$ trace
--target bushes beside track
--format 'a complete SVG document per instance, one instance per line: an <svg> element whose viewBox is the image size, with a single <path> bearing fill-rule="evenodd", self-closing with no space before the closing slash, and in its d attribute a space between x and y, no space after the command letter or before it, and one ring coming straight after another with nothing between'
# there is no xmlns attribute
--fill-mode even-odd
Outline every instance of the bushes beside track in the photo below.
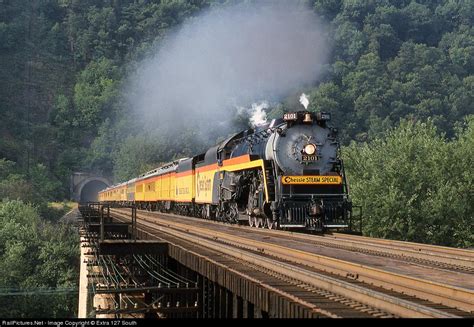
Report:
<svg viewBox="0 0 474 327"><path fill-rule="evenodd" d="M356 205L362 205L364 210L363 231L364 235L386 238L458 247L474 247L474 170L472 163L474 156L474 116L470 116L459 126L455 138L448 140L439 134L431 120L426 123L407 121L402 121L399 127L390 130L384 136L367 143L360 144L354 143L343 149L352 199Z"/></svg>
<svg viewBox="0 0 474 327"><path fill-rule="evenodd" d="M16 200L5 200L0 202L0 272L0 317L7 318L64 318L77 316L77 303L78 299L77 290L79 266L79 246L78 233L67 225L47 221L41 217L38 210L32 205Z"/></svg>

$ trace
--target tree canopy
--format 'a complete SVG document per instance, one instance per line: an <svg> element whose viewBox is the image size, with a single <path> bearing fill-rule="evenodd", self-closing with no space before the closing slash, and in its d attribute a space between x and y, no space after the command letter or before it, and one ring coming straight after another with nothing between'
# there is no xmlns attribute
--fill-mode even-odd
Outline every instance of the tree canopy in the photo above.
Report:
<svg viewBox="0 0 474 327"><path fill-rule="evenodd" d="M79 241L76 232L70 230L71 226L60 224L54 224L41 218L37 210L32 206L19 201L1 201L0 206L0 268L2 272L0 279L0 316L14 318L54 317L59 318L72 317L77 308L77 294ZM57 294L45 295L38 291L52 289L68 289L72 296L68 292ZM14 295L28 290L38 295L28 296Z"/></svg>
<svg viewBox="0 0 474 327"><path fill-rule="evenodd" d="M122 0L79 1L73 0L13 1L5 0L0 3L0 71L4 78L0 82L0 111L4 117L0 123L0 156L12 161L26 171L37 163L44 165L53 179L59 182L55 191L59 197L67 197L69 174L76 170L91 170L120 179L124 176L118 167L121 159L116 155L128 140L140 138L141 122L128 108L123 84L140 61L148 57L177 26L210 8L232 5L243 1L192 0L148 1ZM397 125L400 118L431 120L439 131L453 137L455 124L473 111L474 32L473 28L474 6L469 0L450 1L328 0L300 1L321 16L329 27L327 39L332 41L332 52L322 81L307 90L311 100L309 109L331 111L345 145L352 140L365 141L381 135L387 128ZM154 153L150 156L163 162L172 159L178 150L165 146L167 152ZM154 135L157 144L180 143Z"/></svg>
<svg viewBox="0 0 474 327"><path fill-rule="evenodd" d="M474 243L474 200L472 190L474 186L474 173L471 162L465 158L474 158L474 116L470 116L464 123L457 128L456 136L452 140L447 140L437 132L433 122L429 119L426 123L403 120L400 126L391 130L384 136L362 145L354 142L344 150L351 194L354 202L363 206L363 232L370 236L460 247L472 247Z"/></svg>

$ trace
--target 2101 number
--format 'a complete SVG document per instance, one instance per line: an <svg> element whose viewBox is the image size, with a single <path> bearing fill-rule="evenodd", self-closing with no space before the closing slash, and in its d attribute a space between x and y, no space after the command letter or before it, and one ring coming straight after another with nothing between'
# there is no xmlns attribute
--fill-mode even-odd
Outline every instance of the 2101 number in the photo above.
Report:
<svg viewBox="0 0 474 327"><path fill-rule="evenodd" d="M302 155L302 161L305 162L317 161L317 156L315 155Z"/></svg>

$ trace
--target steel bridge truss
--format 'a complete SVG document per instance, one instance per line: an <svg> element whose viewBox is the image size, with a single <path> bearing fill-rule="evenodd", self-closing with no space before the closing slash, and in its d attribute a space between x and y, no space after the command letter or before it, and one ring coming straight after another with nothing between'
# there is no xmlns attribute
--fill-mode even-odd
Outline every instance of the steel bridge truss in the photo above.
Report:
<svg viewBox="0 0 474 327"><path fill-rule="evenodd" d="M157 318L196 317L198 309L199 289L195 276L179 274L169 267L167 252L167 244L163 242L136 239L133 213L136 218L136 209L132 208L132 223L113 223L110 217L110 207L93 204L79 207L82 214L82 226L80 230L81 242L84 249L84 260L83 264L87 265L88 294L95 304L87 315L91 317L124 318Z"/></svg>

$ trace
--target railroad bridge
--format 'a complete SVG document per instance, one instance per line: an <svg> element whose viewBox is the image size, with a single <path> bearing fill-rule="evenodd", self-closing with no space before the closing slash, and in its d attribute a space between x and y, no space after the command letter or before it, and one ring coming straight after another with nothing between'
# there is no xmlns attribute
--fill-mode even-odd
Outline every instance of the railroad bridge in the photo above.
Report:
<svg viewBox="0 0 474 327"><path fill-rule="evenodd" d="M105 177L90 173L82 172L76 172L71 175L70 182L70 192L72 200L78 202L93 202L98 200L97 196L99 191L111 185L111 180Z"/></svg>
<svg viewBox="0 0 474 327"><path fill-rule="evenodd" d="M474 317L474 251L340 234L321 236L231 225L207 220L139 210L135 207L115 208L99 203L80 206L81 236L81 276L79 306L79 318L91 317L128 318L133 317L166 318L190 317L199 318L302 318L328 317L434 317L439 318Z"/></svg>

